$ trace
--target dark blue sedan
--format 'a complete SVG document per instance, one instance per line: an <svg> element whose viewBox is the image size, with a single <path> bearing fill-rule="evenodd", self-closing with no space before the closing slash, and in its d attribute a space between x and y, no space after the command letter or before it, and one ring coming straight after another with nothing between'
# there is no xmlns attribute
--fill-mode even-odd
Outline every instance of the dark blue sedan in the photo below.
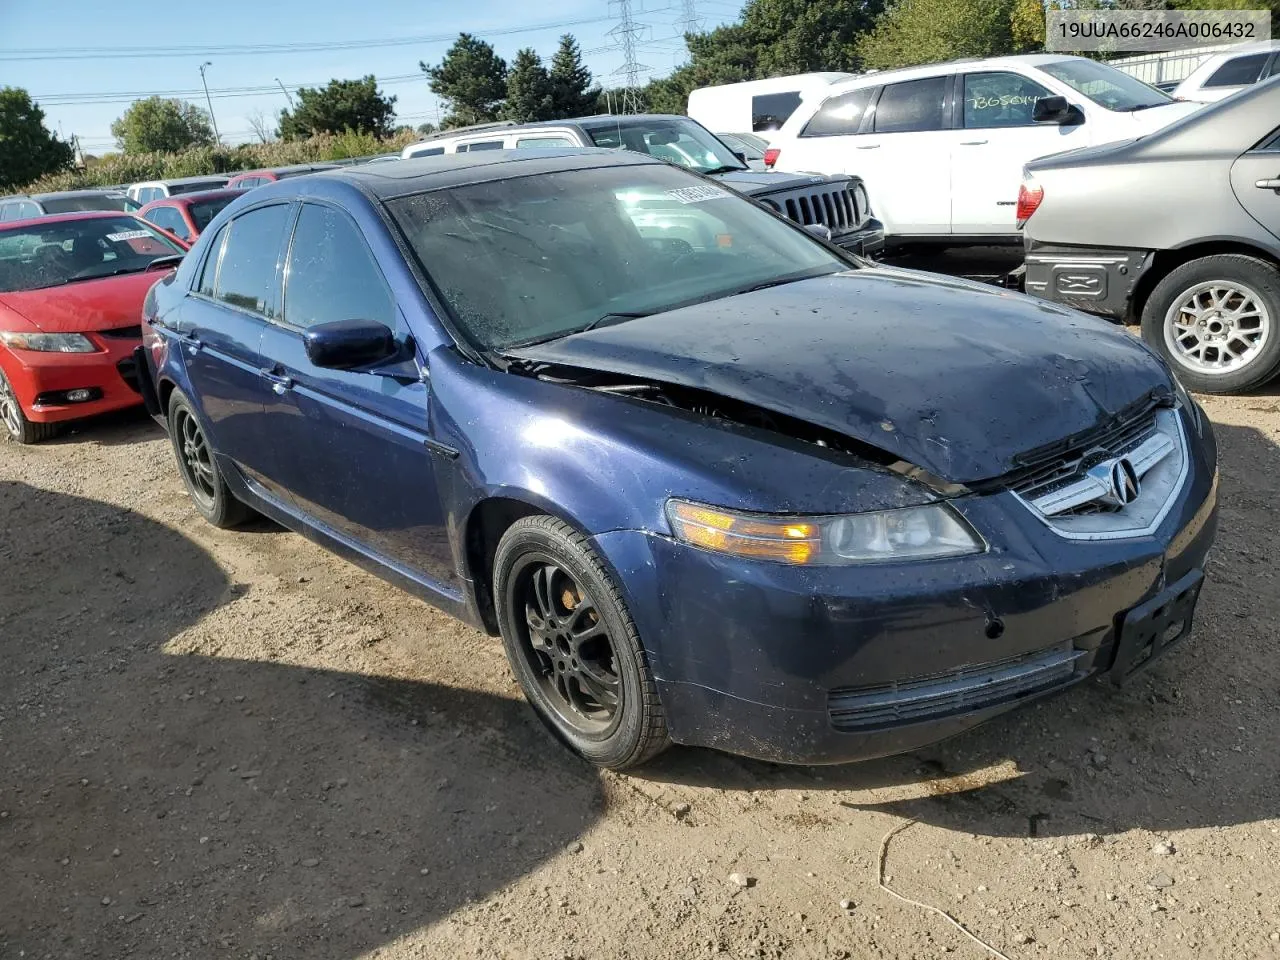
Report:
<svg viewBox="0 0 1280 960"><path fill-rule="evenodd" d="M1144 344L1103 322L1002 290L868 264L704 178L639 155L570 151L463 154L348 169L266 185L236 200L213 221L175 275L154 287L145 307L146 400L170 433L179 468L199 513L225 527L260 511L490 633L499 634L528 701L564 742L595 763L620 769L647 760L674 740L785 762L839 762L912 749L1102 672L1122 682L1188 633L1216 520L1216 448L1208 420Z"/></svg>

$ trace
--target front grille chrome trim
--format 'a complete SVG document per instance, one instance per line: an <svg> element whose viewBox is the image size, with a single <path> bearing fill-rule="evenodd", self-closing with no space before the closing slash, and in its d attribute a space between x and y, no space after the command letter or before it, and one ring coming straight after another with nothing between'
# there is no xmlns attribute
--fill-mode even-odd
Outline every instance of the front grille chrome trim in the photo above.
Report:
<svg viewBox="0 0 1280 960"><path fill-rule="evenodd" d="M1034 516L1063 538L1080 541L1099 541L1136 538L1151 535L1166 518L1184 487L1190 471L1189 447L1181 413L1177 408L1162 408L1156 412L1154 430L1131 448L1119 454L1129 459L1143 482L1138 498L1118 509L1092 513L1068 513L1095 501L1106 492L1098 481L1087 474L1079 480L1031 500L1012 490L1012 495ZM1086 484L1095 483L1098 493L1091 497L1084 497Z"/></svg>
<svg viewBox="0 0 1280 960"><path fill-rule="evenodd" d="M832 690L828 696L828 713L833 727L844 732L867 732L977 711L1048 691L1067 684L1081 675L1076 664L1088 651L1074 649L1070 641L1048 649L1017 657L960 668L950 673L870 687Z"/></svg>

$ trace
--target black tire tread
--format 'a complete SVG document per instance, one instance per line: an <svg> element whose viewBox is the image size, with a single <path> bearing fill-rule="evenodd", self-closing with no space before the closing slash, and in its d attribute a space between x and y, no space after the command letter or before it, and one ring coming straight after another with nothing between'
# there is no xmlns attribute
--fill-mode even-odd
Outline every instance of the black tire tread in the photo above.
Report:
<svg viewBox="0 0 1280 960"><path fill-rule="evenodd" d="M525 529L535 529L562 540L573 546L606 586L611 600L621 615L640 679L641 692L642 730L636 746L629 755L608 765L610 769L621 770L643 765L673 745L667 727L665 715L638 631L612 575L599 559L586 537L568 523L549 515L531 515L515 521L504 534L503 540Z"/></svg>
<svg viewBox="0 0 1280 960"><path fill-rule="evenodd" d="M18 436L13 436L6 427L0 427L0 436L7 436L15 442L22 445L29 445L39 443L55 437L60 431L61 424L37 422L29 420L19 405L18 412L20 423L20 430ZM0 370L0 378L5 376Z"/></svg>
<svg viewBox="0 0 1280 960"><path fill-rule="evenodd" d="M218 488L213 512L206 512L192 495L192 503L203 518L212 525L221 529L232 529L245 523L255 515L255 511L236 497L230 490L215 461L213 465ZM166 412L171 444L176 458L180 458L174 427L175 408L182 406L194 417L194 408L190 401L181 390L175 389L169 397ZM184 469L179 462L178 468L186 484Z"/></svg>

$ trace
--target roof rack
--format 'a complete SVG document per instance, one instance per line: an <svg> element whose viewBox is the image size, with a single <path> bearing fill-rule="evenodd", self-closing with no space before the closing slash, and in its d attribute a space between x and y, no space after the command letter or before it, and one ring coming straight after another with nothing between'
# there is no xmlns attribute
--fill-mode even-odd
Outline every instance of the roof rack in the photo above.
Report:
<svg viewBox="0 0 1280 960"><path fill-rule="evenodd" d="M504 120L458 127L454 127L437 131L431 134L424 135L418 142L423 142L475 132L481 132L487 130L505 128L524 125L512 120Z"/></svg>

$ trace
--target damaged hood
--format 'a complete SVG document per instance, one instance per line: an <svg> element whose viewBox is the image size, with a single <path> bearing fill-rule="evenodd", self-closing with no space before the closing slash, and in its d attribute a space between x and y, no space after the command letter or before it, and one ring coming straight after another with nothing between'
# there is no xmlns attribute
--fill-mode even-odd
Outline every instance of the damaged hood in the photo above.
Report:
<svg viewBox="0 0 1280 960"><path fill-rule="evenodd" d="M998 477L1018 466L1017 456L1092 427L1149 393L1173 390L1164 368L1138 339L1103 321L1000 289L908 271L870 267L691 306L569 336L553 342L506 351L513 358L596 371L709 391L851 436L956 484Z"/></svg>

